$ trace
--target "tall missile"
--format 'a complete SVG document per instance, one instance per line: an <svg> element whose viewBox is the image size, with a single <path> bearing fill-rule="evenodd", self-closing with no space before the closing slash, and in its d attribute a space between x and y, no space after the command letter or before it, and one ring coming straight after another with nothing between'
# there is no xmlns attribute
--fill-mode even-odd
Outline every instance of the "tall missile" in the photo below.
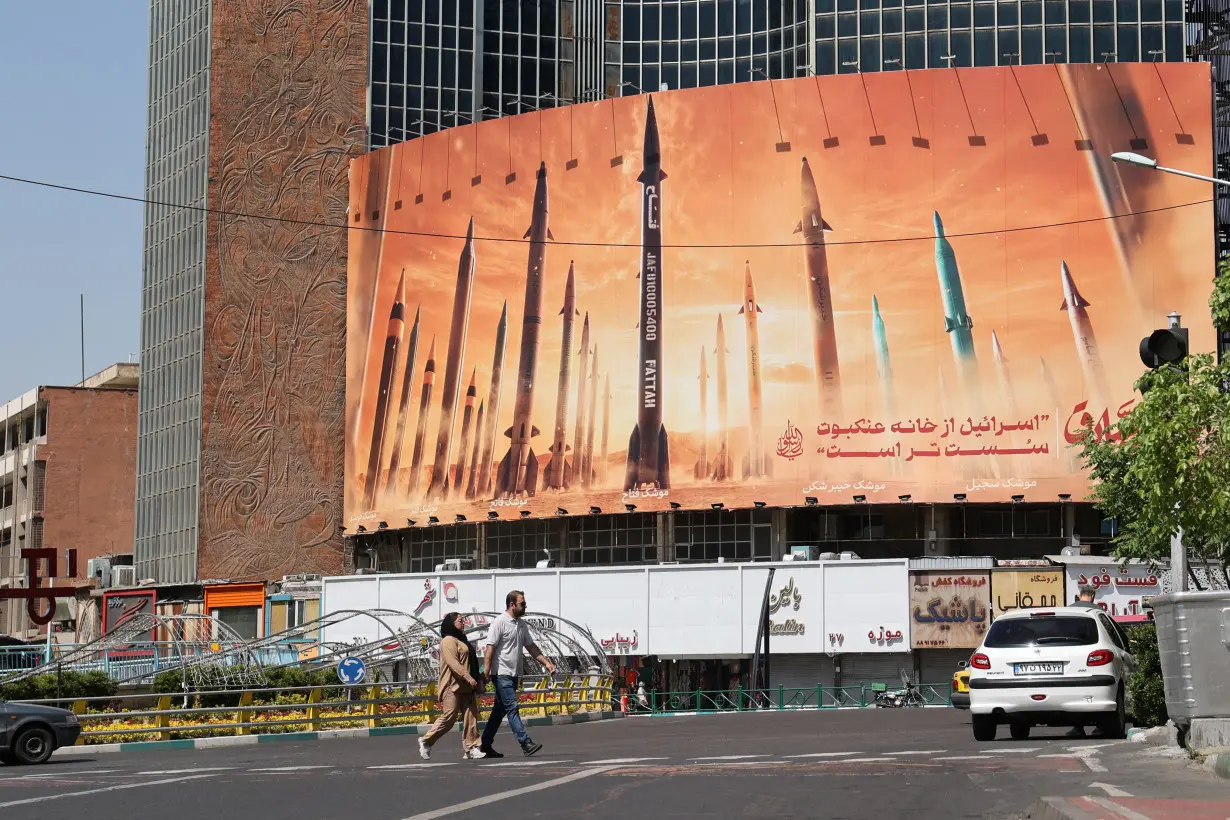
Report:
<svg viewBox="0 0 1230 820"><path fill-rule="evenodd" d="M1014 419L1019 419L1020 415L1007 358L1000 343L996 332L992 330L992 346L997 376L1007 409Z"/></svg>
<svg viewBox="0 0 1230 820"><path fill-rule="evenodd" d="M570 261L563 306L559 314L563 316L562 342L557 393L557 408L553 443L551 448L552 456L544 478L544 488L562 489L567 486L566 443L566 428L568 411L570 384L570 371L574 315L578 313L575 303L574 266ZM579 454L574 450L574 461Z"/></svg>
<svg viewBox="0 0 1230 820"><path fill-rule="evenodd" d="M409 407L412 391L412 386L416 364L420 325L421 306L417 311L409 339L407 354L401 376L401 388L398 409L398 416L393 441L390 463L385 485L385 492L395 492L401 463L401 458L409 412Z"/></svg>
<svg viewBox="0 0 1230 820"><path fill-rule="evenodd" d="M389 395L397 362L402 333L404 329L405 279L403 270L394 301L390 311L379 383L379 389L373 424L368 466L365 476L364 506L366 510L373 510L386 441L386 430L389 405Z"/></svg>
<svg viewBox="0 0 1230 820"><path fill-rule="evenodd" d="M897 413L896 408L894 379L890 358L885 325L880 310L877 297L873 295L873 314L872 318L874 343L876 356L877 379L879 383L883 402L883 411L886 418L895 418Z"/></svg>
<svg viewBox="0 0 1230 820"><path fill-rule="evenodd" d="M637 181L642 185L641 238L639 350L637 375L638 393L638 411L637 422L629 440L624 489L629 490L647 486L662 489L670 489L669 445L663 421L662 382L663 285L661 268L662 230L662 183L667 177L662 170L659 140L653 100L649 95L643 146L642 169Z"/></svg>
<svg viewBox="0 0 1230 820"><path fill-rule="evenodd" d="M694 477L701 480L709 475L708 449L708 405L707 401L708 383L708 376L705 349L702 344L701 349L699 373L700 423L701 432L700 451L698 459L694 468Z"/></svg>
<svg viewBox="0 0 1230 820"><path fill-rule="evenodd" d="M580 473L582 486L588 487L593 484L593 452L595 433L598 373L597 369L598 359L598 349L596 344L594 348L590 381L590 392L588 404L590 409L587 421L587 434L583 457L579 453L575 456Z"/></svg>
<svg viewBox="0 0 1230 820"><path fill-rule="evenodd" d="M1047 388L1049 399L1052 405L1055 418L1063 418L1062 411L1065 405L1056 381L1048 365L1043 357L1039 357L1041 379ZM1065 445L1063 457L1068 470L1074 471L1080 469L1080 460L1074 447ZM1060 453L1055 453L1057 458Z"/></svg>
<svg viewBox="0 0 1230 820"><path fill-rule="evenodd" d="M505 300L497 329L491 376L491 383L487 406L490 407L483 436L482 454L476 486L477 493L485 496L491 493L493 480L495 432L500 408L502 372L505 356L507 329L507 302Z"/></svg>
<svg viewBox="0 0 1230 820"><path fill-rule="evenodd" d="M716 481L724 481L733 478L733 467L729 442L727 371L727 351L723 320L719 313L717 324L716 345L715 349L718 410L718 447L711 477Z"/></svg>
<svg viewBox="0 0 1230 820"><path fill-rule="evenodd" d="M601 445L601 460L597 472L597 481L601 482L605 479L608 457L608 447L610 420L610 402L611 398L609 374L605 374L604 379L604 395L603 418Z"/></svg>
<svg viewBox="0 0 1230 820"><path fill-rule="evenodd" d="M460 490L464 487L465 481L466 460L468 455L471 425L476 399L476 367L466 390L461 432L458 447L458 460L453 482L454 491Z"/></svg>
<svg viewBox="0 0 1230 820"><path fill-rule="evenodd" d="M548 198L546 165L542 162L538 171L530 226L524 238L530 238L520 351L512 426L504 434L510 438L509 451L501 461L495 484L496 494L502 496L525 494L534 495L537 489L538 463L529 440L540 433L531 421L541 319L544 271L547 239L555 239L548 228Z"/></svg>
<svg viewBox="0 0 1230 820"><path fill-rule="evenodd" d="M745 291L743 303L738 312L745 317L749 413L749 451L744 463L743 478L766 476L768 468L763 439L763 394L758 323L758 314L763 312L756 300L749 260L745 265Z"/></svg>
<svg viewBox="0 0 1230 820"><path fill-rule="evenodd" d="M456 405L460 397L460 371L464 361L475 267L474 242L474 218L470 217L465 242L459 261L443 388L439 429L431 480L427 493L428 499L447 496L449 487L449 470L452 452L452 437Z"/></svg>
<svg viewBox="0 0 1230 820"><path fill-rule="evenodd" d="M580 352L579 353L580 360L577 383L577 409L573 444L574 460L572 473L566 477L566 485L571 485L577 480L582 466L581 461L583 453L583 436L587 412L591 414L595 412L595 408L588 406L586 401L585 386L587 377L590 351L590 327L588 311L584 317Z"/></svg>
<svg viewBox="0 0 1230 820"><path fill-rule="evenodd" d="M1071 325L1085 383L1085 389L1091 394L1087 396L1100 406L1106 406L1110 396L1106 373L1099 352L1097 343L1089 317L1085 309L1090 305L1080 294L1073 280L1066 262L1061 262L1061 281L1064 294L1064 300L1060 309L1067 311Z"/></svg>
<svg viewBox="0 0 1230 820"><path fill-rule="evenodd" d="M427 357L421 394L419 411L412 454L411 472L407 494L408 498L416 493L420 481L427 423L435 378L435 355L436 339L433 334Z"/></svg>
<svg viewBox="0 0 1230 820"><path fill-rule="evenodd" d="M976 356L972 333L973 322L967 311L960 274L952 246L946 236L940 215L936 210L933 214L934 231L936 236L935 257L944 314L945 330L949 335L961 382L972 399L978 393Z"/></svg>
<svg viewBox="0 0 1230 820"><path fill-rule="evenodd" d="M477 483L479 470L480 448L482 437L481 433L484 428L485 402L480 402L475 422L474 429L473 447L470 459L469 474L468 482L466 484L465 496L467 500L475 499L477 495Z"/></svg>
<svg viewBox="0 0 1230 820"><path fill-rule="evenodd" d="M825 233L833 231L822 216L817 187L807 159L803 157L800 176L802 216L794 231L802 234L805 246L805 263L809 286L809 299L813 327L815 367L821 408L825 417L834 420L844 417L835 326L825 239Z"/></svg>

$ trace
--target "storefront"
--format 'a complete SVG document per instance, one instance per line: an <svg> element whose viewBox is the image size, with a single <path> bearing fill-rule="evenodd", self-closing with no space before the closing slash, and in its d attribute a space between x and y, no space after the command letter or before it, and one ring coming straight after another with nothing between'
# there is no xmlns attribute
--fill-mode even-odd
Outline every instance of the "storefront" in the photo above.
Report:
<svg viewBox="0 0 1230 820"><path fill-rule="evenodd" d="M912 669L908 600L908 565L905 559L705 565L454 572L411 575L349 576L323 579L322 612L378 608L406 613L429 623L438 622L446 612L490 613L503 611L505 594L515 588L525 593L531 626L535 611L559 616L558 628L568 630L565 620L588 630L617 665L620 678L628 678L648 655L658 691L733 690L755 686L750 676L767 592L771 687L799 688L899 681L901 669ZM375 640L377 625L352 619L326 629L323 641Z"/></svg>
<svg viewBox="0 0 1230 820"><path fill-rule="evenodd" d="M251 640L263 637L265 633L265 583L256 583L215 585L206 586L204 591L206 612L242 639ZM213 635L213 639L222 640L230 637L229 633Z"/></svg>
<svg viewBox="0 0 1230 820"><path fill-rule="evenodd" d="M911 641L917 655L916 664L917 679L920 683L939 684L949 681L961 662L966 661L981 642L991 624L993 616L991 570L991 559L974 558L927 562L930 568L912 571L910 577Z"/></svg>

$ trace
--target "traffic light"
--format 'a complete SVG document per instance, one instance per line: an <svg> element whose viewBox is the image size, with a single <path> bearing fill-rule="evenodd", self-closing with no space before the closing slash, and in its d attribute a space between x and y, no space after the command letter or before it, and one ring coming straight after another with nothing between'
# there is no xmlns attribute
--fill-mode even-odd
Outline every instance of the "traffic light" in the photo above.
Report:
<svg viewBox="0 0 1230 820"><path fill-rule="evenodd" d="M1157 330L1141 340L1139 351L1141 360L1148 368L1155 369L1168 365L1179 365L1188 355L1188 329L1176 326Z"/></svg>

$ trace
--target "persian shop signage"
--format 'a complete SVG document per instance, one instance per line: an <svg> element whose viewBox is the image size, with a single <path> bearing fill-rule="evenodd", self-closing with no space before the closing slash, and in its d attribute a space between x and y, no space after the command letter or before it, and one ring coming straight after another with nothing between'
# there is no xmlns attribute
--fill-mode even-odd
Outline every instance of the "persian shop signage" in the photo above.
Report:
<svg viewBox="0 0 1230 820"><path fill-rule="evenodd" d="M1064 600L1064 572L1059 569L995 569L991 574L992 613L996 617L1016 609L1039 607L1060 607Z"/></svg>
<svg viewBox="0 0 1230 820"><path fill-rule="evenodd" d="M774 636L789 636L796 635L801 636L805 634L805 624L801 621L791 618L781 621L773 621L772 616L777 613L781 612L783 616L790 612L799 612L803 596L800 588L796 587L793 575L784 586L775 594L770 593L769 606L769 635Z"/></svg>
<svg viewBox="0 0 1230 820"><path fill-rule="evenodd" d="M1075 601L1081 586L1089 586L1095 589L1094 602L1110 616L1138 615L1143 614L1142 598L1163 594L1162 580L1156 571L1143 564L1130 564L1123 566L1110 564L1106 566L1066 566L1067 590L1064 600L1070 603Z"/></svg>
<svg viewBox="0 0 1230 820"><path fill-rule="evenodd" d="M917 648L977 648L991 620L990 581L989 574L985 572L956 573L924 571L911 573L910 596L912 647Z"/></svg>

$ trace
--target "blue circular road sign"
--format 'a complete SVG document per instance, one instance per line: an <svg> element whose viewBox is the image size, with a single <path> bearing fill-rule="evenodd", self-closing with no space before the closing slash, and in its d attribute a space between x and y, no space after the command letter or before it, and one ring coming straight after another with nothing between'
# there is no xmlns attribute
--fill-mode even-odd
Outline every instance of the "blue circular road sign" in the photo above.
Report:
<svg viewBox="0 0 1230 820"><path fill-rule="evenodd" d="M349 685L357 685L363 683L366 677L366 667L364 663L361 659L354 657L346 657L339 662L337 668L337 676L341 683Z"/></svg>

